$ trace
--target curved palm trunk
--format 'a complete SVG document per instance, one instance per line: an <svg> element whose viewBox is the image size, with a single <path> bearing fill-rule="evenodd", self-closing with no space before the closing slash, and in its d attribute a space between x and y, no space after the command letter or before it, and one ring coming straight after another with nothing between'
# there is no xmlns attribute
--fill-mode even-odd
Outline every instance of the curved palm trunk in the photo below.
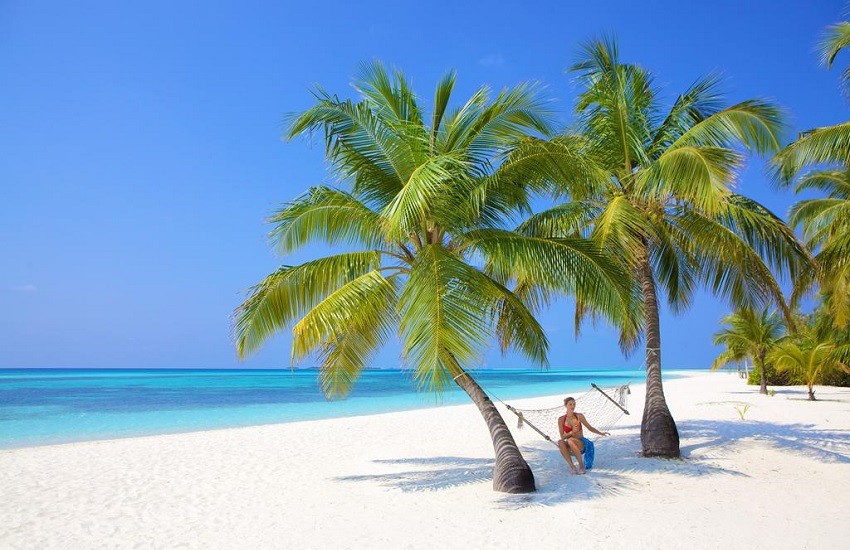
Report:
<svg viewBox="0 0 850 550"><path fill-rule="evenodd" d="M661 372L661 356L660 327L656 289L648 258L644 258L638 270L644 302L645 314L646 358L646 397L641 429L642 456L657 456L674 458L680 456L679 437L676 425L667 405L663 391Z"/></svg>
<svg viewBox="0 0 850 550"><path fill-rule="evenodd" d="M456 383L466 392L476 405L486 422L491 435L495 452L495 463L493 481L493 490L509 493L530 493L536 490L533 473L521 454L510 431L493 403L482 389L471 376L465 373L455 378Z"/></svg>

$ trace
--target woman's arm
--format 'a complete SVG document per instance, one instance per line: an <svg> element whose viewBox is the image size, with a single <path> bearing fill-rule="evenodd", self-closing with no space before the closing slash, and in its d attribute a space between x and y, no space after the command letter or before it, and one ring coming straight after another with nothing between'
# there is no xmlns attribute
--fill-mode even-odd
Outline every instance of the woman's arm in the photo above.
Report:
<svg viewBox="0 0 850 550"><path fill-rule="evenodd" d="M559 417L557 423L558 421L558 427L560 439L563 440L566 438L567 434L565 434L564 429L564 420L566 416L567 415L562 415L564 416Z"/></svg>
<svg viewBox="0 0 850 550"><path fill-rule="evenodd" d="M582 425L584 425L587 429L596 434L602 436L606 436L611 434L608 432L602 432L598 430L589 424L584 415L580 413L576 413Z"/></svg>

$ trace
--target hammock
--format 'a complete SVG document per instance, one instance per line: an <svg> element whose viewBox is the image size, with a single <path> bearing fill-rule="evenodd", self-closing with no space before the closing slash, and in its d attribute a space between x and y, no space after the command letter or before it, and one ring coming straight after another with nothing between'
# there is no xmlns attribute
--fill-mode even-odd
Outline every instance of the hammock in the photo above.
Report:
<svg viewBox="0 0 850 550"><path fill-rule="evenodd" d="M630 414L626 408L627 397L630 392L629 384L601 389L597 384L591 384L593 389L584 394L575 397L576 403L576 411L584 414L590 424L601 432L609 431L619 420L625 414ZM564 414L564 406L542 409L518 409L503 402L508 409L518 416L518 429L527 424L544 438L557 446L557 442L560 438L557 423L558 418ZM595 439L599 437L594 434L590 434Z"/></svg>

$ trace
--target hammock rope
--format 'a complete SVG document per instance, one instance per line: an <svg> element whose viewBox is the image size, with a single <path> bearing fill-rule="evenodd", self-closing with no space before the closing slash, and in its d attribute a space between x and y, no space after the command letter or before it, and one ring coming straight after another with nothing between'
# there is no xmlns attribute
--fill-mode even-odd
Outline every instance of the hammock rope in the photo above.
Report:
<svg viewBox="0 0 850 550"><path fill-rule="evenodd" d="M627 397L630 393L629 384L605 388L601 388L595 384L591 384L592 389L584 394L575 396L576 404L576 411L583 413L590 423L601 432L609 431L624 415L628 415L627 404ZM564 405L543 409L518 409L500 400L499 401L518 417L518 428L528 425L543 438L557 446L560 437L557 425L558 418L564 414ZM593 440L598 437L593 434Z"/></svg>
<svg viewBox="0 0 850 550"><path fill-rule="evenodd" d="M631 393L630 382L621 385L602 388L591 382L591 390L583 394L573 397L576 401L576 411L584 414L590 424L601 432L610 431L623 415L629 415L627 408L628 395ZM517 427L521 430L524 425L528 425L543 438L557 446L560 436L557 424L558 418L564 414L564 405L543 409L518 409L505 402L488 389L478 382L479 387L487 394L504 406L518 417ZM453 377L455 381L461 376L470 376L466 371L462 371ZM647 353L659 354L660 349L655 348L648 348ZM591 434L590 440L594 440L600 437L595 434ZM637 370L645 368L645 360Z"/></svg>

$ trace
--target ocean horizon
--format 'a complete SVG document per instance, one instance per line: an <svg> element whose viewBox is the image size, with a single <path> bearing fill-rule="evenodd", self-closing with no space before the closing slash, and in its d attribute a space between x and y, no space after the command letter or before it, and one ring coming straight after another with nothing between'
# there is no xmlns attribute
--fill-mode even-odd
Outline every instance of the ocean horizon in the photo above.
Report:
<svg viewBox="0 0 850 550"><path fill-rule="evenodd" d="M374 368L364 370L346 398L328 399L320 390L317 369L134 369L26 368L22 369L0 369L0 449L37 446L85 441L220 429L257 425L364 415L471 403L467 395L456 386L439 394L424 390L419 392L411 370ZM472 371L473 376L494 401L554 395L579 394L589 390L591 382L603 387L644 382L644 369L484 369ZM676 370L664 372L665 378L676 376Z"/></svg>

